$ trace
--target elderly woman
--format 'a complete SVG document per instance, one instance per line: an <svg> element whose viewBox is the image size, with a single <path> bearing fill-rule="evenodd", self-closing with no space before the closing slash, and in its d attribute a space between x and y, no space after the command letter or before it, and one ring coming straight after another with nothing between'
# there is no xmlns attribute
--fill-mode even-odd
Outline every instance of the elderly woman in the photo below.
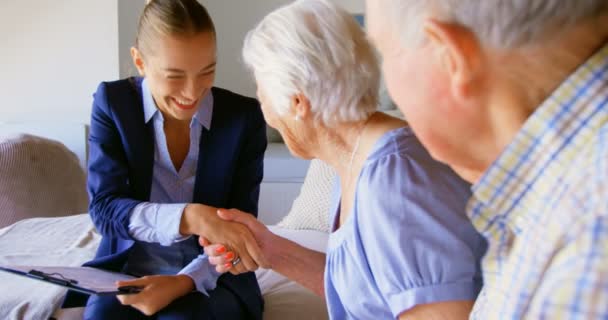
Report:
<svg viewBox="0 0 608 320"><path fill-rule="evenodd" d="M309 250L273 234L254 218L237 210L220 210L220 217L246 224L257 239L267 261L257 263L271 268L298 282L326 298L331 319L383 319L408 317L466 319L481 286L479 262L485 248L483 240L470 224L465 215L465 205L470 193L468 184L457 177L450 168L434 160L421 145L405 122L377 111L379 72L379 63L363 31L350 14L326 1L316 0L300 0L272 12L246 37L243 51L244 61L254 74L265 120L279 131L292 153L303 158L318 158L331 165L338 175L330 221L331 231L326 254ZM205 249L218 272L232 271L234 262L225 254L217 254L215 245L208 245Z"/></svg>

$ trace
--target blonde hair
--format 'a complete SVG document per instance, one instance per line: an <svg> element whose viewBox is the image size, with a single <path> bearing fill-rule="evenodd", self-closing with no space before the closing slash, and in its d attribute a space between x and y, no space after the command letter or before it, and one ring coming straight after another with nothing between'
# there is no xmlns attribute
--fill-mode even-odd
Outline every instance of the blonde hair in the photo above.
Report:
<svg viewBox="0 0 608 320"><path fill-rule="evenodd" d="M140 17L135 42L135 47L144 53L150 52L152 47L149 42L160 35L194 35L203 32L211 32L215 35L215 28L212 20L204 6L195 0L147 0L144 10Z"/></svg>
<svg viewBox="0 0 608 320"><path fill-rule="evenodd" d="M244 42L243 55L244 62L253 73L259 85L267 89L266 94L277 113L281 115L288 114L291 96L301 92L309 99L312 112L316 118L329 127L337 123L364 120L377 109L380 71L377 57L363 30L349 13L329 1L321 0L299 0L280 8L269 14L251 31L247 35Z"/></svg>

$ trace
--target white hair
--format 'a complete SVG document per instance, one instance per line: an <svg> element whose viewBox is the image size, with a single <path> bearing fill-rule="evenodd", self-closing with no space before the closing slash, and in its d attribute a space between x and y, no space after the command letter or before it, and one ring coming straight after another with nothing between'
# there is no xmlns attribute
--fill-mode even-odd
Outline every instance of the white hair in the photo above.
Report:
<svg viewBox="0 0 608 320"><path fill-rule="evenodd" d="M298 0L267 15L245 38L243 52L243 59L248 68L252 70L257 82L265 89L265 94L278 114L283 115L288 113L292 96L301 92L310 101L311 111L315 118L330 127L334 123L364 120L378 107L379 63L375 52L362 29L349 13L326 0Z"/></svg>
<svg viewBox="0 0 608 320"><path fill-rule="evenodd" d="M415 45L423 41L423 23L425 18L430 17L444 22L455 23L465 26L472 30L484 45L500 48L515 48L536 42L548 32L554 35L567 26L607 13L608 9L608 1L604 0L416 0L366 0L380 2L375 4L379 6L380 10L385 10L380 14L390 19L391 26L401 37L405 45Z"/></svg>

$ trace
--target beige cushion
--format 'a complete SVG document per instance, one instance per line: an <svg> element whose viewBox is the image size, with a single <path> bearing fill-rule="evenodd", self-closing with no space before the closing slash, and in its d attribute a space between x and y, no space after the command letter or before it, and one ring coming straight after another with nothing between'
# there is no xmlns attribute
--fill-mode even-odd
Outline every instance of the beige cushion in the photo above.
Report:
<svg viewBox="0 0 608 320"><path fill-rule="evenodd" d="M23 220L0 230L0 265L35 265L58 266L77 266L93 258L101 237L95 229L87 213L63 218L40 218ZM66 293L65 288L36 281L25 279L0 271L0 315L8 315L8 319L49 319L52 313L54 318L61 320L82 319L84 308L57 309ZM310 319L321 320L328 319L327 308L325 300L304 287L272 270L260 268L255 272L265 301L263 320L306 320ZM329 234L312 230L295 230L285 229L275 226L269 226L270 231L282 237L295 242L309 249L325 253Z"/></svg>
<svg viewBox="0 0 608 320"><path fill-rule="evenodd" d="M294 201L290 212L277 225L284 228L291 229L301 229L316 230L325 232L329 232L329 214L333 185L336 174L333 168L322 161L314 158L311 162L299 195Z"/></svg>
<svg viewBox="0 0 608 320"><path fill-rule="evenodd" d="M84 170L80 167L78 158L62 144L56 141L29 135L19 135L0 139L0 227L4 227L22 219L34 217L55 217L71 215L86 212L88 204L88 198L86 192L86 180Z"/></svg>
<svg viewBox="0 0 608 320"><path fill-rule="evenodd" d="M0 229L0 265L45 266L79 266L93 258L100 241L101 237L96 231L88 214L82 214L66 217L25 219L4 228ZM0 271L0 319L49 319L55 309L61 304L67 290L63 287L20 277ZM72 319L82 319L82 313L80 316Z"/></svg>
<svg viewBox="0 0 608 320"><path fill-rule="evenodd" d="M321 320L328 319L327 307L324 299L318 296L308 289L276 272L272 270L259 268L256 272L256 276L265 302L263 320L281 320L285 319L294 320L306 320L310 319ZM292 230L283 228L276 226L269 226L270 231L282 237L295 242L309 249L325 253L329 234L313 230Z"/></svg>

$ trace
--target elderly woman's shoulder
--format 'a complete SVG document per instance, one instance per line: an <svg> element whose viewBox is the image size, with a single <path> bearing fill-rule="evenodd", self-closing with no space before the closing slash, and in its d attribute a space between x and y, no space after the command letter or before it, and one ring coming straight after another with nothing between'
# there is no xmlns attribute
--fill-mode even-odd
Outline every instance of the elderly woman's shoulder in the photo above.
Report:
<svg viewBox="0 0 608 320"><path fill-rule="evenodd" d="M429 153L425 149L409 126L404 126L389 131L385 133L377 140L373 149L368 158L368 162L380 160L382 158L393 156L409 159L413 158L427 161L430 157Z"/></svg>
<svg viewBox="0 0 608 320"><path fill-rule="evenodd" d="M464 195L469 193L470 184L463 180L448 166L432 158L428 151L423 146L409 127L402 127L388 132L377 141L374 150L370 155L363 168L362 173L363 180L377 189L381 185L388 185L398 188L408 188L413 185L433 188L437 185L449 186L457 190Z"/></svg>

